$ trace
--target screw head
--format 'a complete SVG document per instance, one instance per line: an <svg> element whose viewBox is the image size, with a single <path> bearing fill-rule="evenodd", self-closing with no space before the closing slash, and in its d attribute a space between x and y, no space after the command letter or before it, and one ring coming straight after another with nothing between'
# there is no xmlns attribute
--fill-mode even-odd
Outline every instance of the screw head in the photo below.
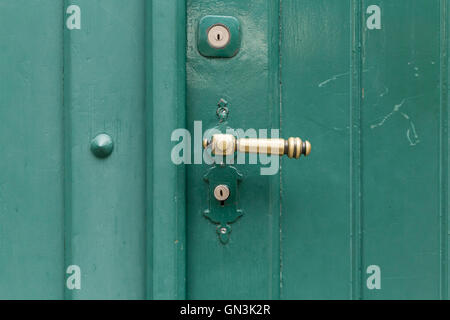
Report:
<svg viewBox="0 0 450 320"><path fill-rule="evenodd" d="M114 147L114 144L112 138L107 134L102 133L102 134L97 135L91 142L90 148L92 153L98 158L105 158L109 156L110 156L113 151Z"/></svg>
<svg viewBox="0 0 450 320"><path fill-rule="evenodd" d="M227 232L227 228L223 227L220 229L220 233L222 234L226 234Z"/></svg>
<svg viewBox="0 0 450 320"><path fill-rule="evenodd" d="M226 121L228 119L229 111L228 107L228 103L226 100L222 99L219 100L217 111L216 109L216 114L220 122Z"/></svg>

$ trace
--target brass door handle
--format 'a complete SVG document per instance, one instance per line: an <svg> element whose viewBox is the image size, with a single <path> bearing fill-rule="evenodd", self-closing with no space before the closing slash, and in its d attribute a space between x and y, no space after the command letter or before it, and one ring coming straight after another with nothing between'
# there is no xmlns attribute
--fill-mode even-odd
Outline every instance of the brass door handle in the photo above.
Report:
<svg viewBox="0 0 450 320"><path fill-rule="evenodd" d="M279 139L268 139L244 138L236 139L232 134L214 134L210 140L205 139L203 142L203 148L211 148L213 154L225 156L235 154L233 152L266 154L277 155L286 155L290 158L298 159L301 155L308 156L311 151L311 145L309 141L303 141L299 138Z"/></svg>

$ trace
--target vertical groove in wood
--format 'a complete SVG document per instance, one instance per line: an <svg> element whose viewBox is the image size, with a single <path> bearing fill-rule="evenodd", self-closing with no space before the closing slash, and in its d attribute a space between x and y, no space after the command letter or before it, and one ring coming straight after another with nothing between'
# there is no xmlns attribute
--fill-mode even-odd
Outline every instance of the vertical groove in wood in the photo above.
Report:
<svg viewBox="0 0 450 320"><path fill-rule="evenodd" d="M441 185L440 200L441 246L440 254L441 264L441 278L440 295L441 299L448 299L448 215L448 128L448 67L448 0L440 0L441 10L440 32L441 36L440 43L440 55L441 59L440 74L440 88L441 92L440 103L440 168L440 187Z"/></svg>
<svg viewBox="0 0 450 320"><path fill-rule="evenodd" d="M70 4L70 0L63 0L62 13L63 45L63 105L64 147L64 188L63 193L64 201L64 270L68 266L72 264L71 247L72 231L71 223L72 209L72 196L72 185L71 152L71 128L70 105L70 87L68 74L70 74L70 55L71 51L69 50L70 40L70 33L66 31L66 26L65 22L66 16L66 9ZM68 290L65 282L66 274L66 270L63 271L64 279L64 300L71 300L73 297L72 291Z"/></svg>
<svg viewBox="0 0 450 320"><path fill-rule="evenodd" d="M151 100L153 130L151 136L153 147L151 160L153 164L152 169L152 196L146 201L151 201L153 213L152 223L153 233L152 237L153 299L184 299L186 295L186 241L185 167L173 164L170 158L172 145L170 139L173 130L185 127L186 81L186 2L182 0L173 1L155 0L152 3L152 58L151 81L153 89Z"/></svg>
<svg viewBox="0 0 450 320"><path fill-rule="evenodd" d="M282 76L282 42L283 22L282 15L283 13L282 8L283 4L282 1L284 0L279 0L278 3L278 85L278 90L279 118L280 136L283 136L282 117ZM282 299L283 295L283 263L282 256L283 252L282 241L282 192L283 186L282 161L280 161L279 180L279 221L279 226L280 230L279 237L279 298Z"/></svg>
<svg viewBox="0 0 450 320"><path fill-rule="evenodd" d="M280 65L280 0L276 1L268 1L268 34L269 44L268 49L269 67L270 69L268 78L270 91L272 93L268 96L269 104L274 107L271 110L271 129L281 129L280 120ZM275 195L274 198L270 203L271 207L270 209L272 218L271 227L272 239L271 243L272 247L272 266L271 285L269 286L271 289L270 295L272 299L280 299L281 279L280 271L281 269L281 221L280 216L281 212L280 203L280 181L277 176L273 176L271 180L271 194L278 195L278 199Z"/></svg>
<svg viewBox="0 0 450 320"><path fill-rule="evenodd" d="M361 190L362 186L361 179L361 121L362 91L362 41L363 32L362 25L362 3L357 0L352 0L351 11L351 45L351 76L350 80L351 84L351 103L350 122L351 126L350 135L350 148L351 152L350 161L350 186L351 190L350 194L351 236L350 240L351 272L351 293L350 295L352 299L362 299L362 235L362 208Z"/></svg>
<svg viewBox="0 0 450 320"><path fill-rule="evenodd" d="M145 29L144 33L145 59L145 112L144 110L146 123L145 128L146 132L145 139L146 179L145 192L146 196L145 215L146 230L145 234L146 238L146 259L145 273L146 287L146 299L150 300L153 299L153 276L152 272L153 268L153 257L152 234L153 224L152 203L151 199L153 190L152 177L153 163L151 158L153 153L152 132L153 128L152 121L152 81L152 0L148 1L144 1L144 9L145 13L144 20Z"/></svg>
<svg viewBox="0 0 450 320"><path fill-rule="evenodd" d="M146 264L145 269L146 291L146 299L151 300L153 299L153 251L152 240L153 218L152 202L153 186L152 180L153 172L153 163L152 159L153 151L153 145L152 141L153 133L152 95L153 97L152 82L152 74L153 70L152 65L152 43L153 39L152 34L152 0L144 1L144 8L145 14L144 19L145 29L144 33L145 57L145 112L146 129L145 139L146 179L145 192L146 196L145 215L146 230L145 234L146 238Z"/></svg>

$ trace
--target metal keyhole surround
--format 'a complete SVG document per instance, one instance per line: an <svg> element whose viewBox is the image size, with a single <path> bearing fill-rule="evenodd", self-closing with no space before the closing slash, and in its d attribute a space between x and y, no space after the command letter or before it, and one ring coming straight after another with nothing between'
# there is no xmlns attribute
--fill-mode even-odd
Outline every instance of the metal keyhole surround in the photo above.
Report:
<svg viewBox="0 0 450 320"><path fill-rule="evenodd" d="M214 190L214 195L217 200L223 202L221 201L225 201L229 198L230 194L230 191L227 185L218 185Z"/></svg>
<svg viewBox="0 0 450 320"><path fill-rule="evenodd" d="M225 26L218 24L211 27L208 32L208 42L211 47L218 49L223 48L227 46L229 42L231 37L230 32Z"/></svg>

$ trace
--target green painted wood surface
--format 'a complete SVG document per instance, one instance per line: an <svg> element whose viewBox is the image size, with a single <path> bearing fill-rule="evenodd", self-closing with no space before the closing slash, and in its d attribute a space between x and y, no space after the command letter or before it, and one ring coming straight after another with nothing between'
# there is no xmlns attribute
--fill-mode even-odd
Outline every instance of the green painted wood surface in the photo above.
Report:
<svg viewBox="0 0 450 320"><path fill-rule="evenodd" d="M294 164L286 160L283 170L283 189L284 193L282 230L284 298L427 299L447 298L448 265L447 242L448 183L447 136L447 3L443 1L362 1L344 1L332 4L328 1L283 1L282 81L283 85L282 121L285 134L290 135L301 129L313 141L314 153L309 161L305 161L303 174L295 173ZM382 10L382 30L368 30L366 8L376 3ZM368 290L366 268L371 265L381 266L381 290ZM295 187L300 177L305 185L301 193L302 209L294 209ZM290 42L297 36L301 41Z"/></svg>
<svg viewBox="0 0 450 320"><path fill-rule="evenodd" d="M202 14L234 14L243 24L243 51L232 60L207 60L198 56L192 32L188 34L188 105L188 122L195 120L212 121L211 108L221 95L231 100L232 127L271 127L278 122L277 112L281 112L280 126L284 137L299 135L312 141L313 152L310 158L299 162L283 159L280 190L250 168L242 187L243 198L252 188L252 197L243 201L242 208L250 213L240 219L232 236L233 242L227 247L214 246L199 212L201 204L194 196L200 192L199 167L189 168L188 180L188 233L188 296L195 298L215 297L240 298L326 299L447 298L447 207L447 24L448 16L445 1L363 1L284 1L269 4L263 1L214 3L191 0L188 10L188 28L193 28ZM374 3L381 8L381 29L368 30L366 23L371 14L365 10ZM381 267L381 290L367 288L367 268L373 265ZM270 82L280 73L281 102L272 102L269 95L277 95L278 85ZM271 84L266 89L251 78L256 66L262 66L257 79ZM268 274L277 268L281 271L279 278ZM277 208L266 215L261 209L261 203L267 210ZM282 242L273 241L277 237L267 230L275 231ZM269 189L271 201L267 200L266 190L260 184ZM256 20L260 23L257 32L252 27ZM275 52L280 42L279 51L272 59L270 52ZM272 49L267 50L266 43L272 43ZM274 290L279 279L279 291ZM272 201L280 206L271 207Z"/></svg>
<svg viewBox="0 0 450 320"><path fill-rule="evenodd" d="M144 114L145 88L144 49L144 7L142 1L67 1L66 6L74 2L81 8L82 25L80 30L65 30L64 97L66 140L66 166L65 170L66 188L65 228L66 232L66 265L79 265L83 278L81 290L66 290L66 297L78 299L101 298L143 298L145 290L145 175L145 127ZM89 141L100 133L109 133L115 142L115 151L106 159L97 159L89 150Z"/></svg>
<svg viewBox="0 0 450 320"><path fill-rule="evenodd" d="M448 299L448 263L448 0L338 0L257 0L247 1L89 0L53 1L0 0L0 298L83 299L99 298L114 299L225 299ZM283 159L279 175L261 176L257 165L240 165L244 178L240 190L240 205L246 214L233 224L230 242L223 246L218 240L214 225L202 215L206 205L206 185L202 178L206 165L175 166L170 160L172 130L186 126L193 130L193 121L202 120L204 130L216 124L215 107L221 97L230 102L230 127L263 129L280 128L283 137L299 136L310 140L314 149L309 159ZM195 44L198 19L210 15L233 15L242 23L242 48L233 59L209 59L200 55ZM88 149L92 137L101 132L110 133L116 145L112 156L103 160L95 158ZM81 6L82 20L81 30L66 30L67 7L72 4ZM81 269L81 290L66 289L67 266L78 265ZM367 268L375 264L381 268L381 290L367 288ZM377 4L381 9L381 29L367 29L368 6Z"/></svg>
<svg viewBox="0 0 450 320"><path fill-rule="evenodd" d="M64 152L62 148L64 135L63 116L62 71L63 67L62 48L62 33L63 5L50 0L36 2L20 1L0 1L0 120L0 220L0 297L4 299L31 299L44 298L57 299L63 297L65 281L64 258L64 221L63 164Z"/></svg>
<svg viewBox="0 0 450 320"><path fill-rule="evenodd" d="M173 145L170 139L173 130L177 128L184 128L186 119L186 77L185 73L186 47L186 4L184 0L176 1L154 0L152 4L152 33L151 70L152 76L146 78L152 80L152 91L147 101L152 105L148 110L152 110L152 131L147 133L148 142L152 141L152 158L148 158L152 163L152 195L147 200L152 209L152 237L149 246L153 247L152 260L152 293L149 297L156 299L184 299L186 295L186 244L185 237L186 221L185 176L185 171L183 165L178 166L171 162L170 156Z"/></svg>
<svg viewBox="0 0 450 320"><path fill-rule="evenodd" d="M283 136L300 136L311 141L313 150L310 157L299 161L283 160L282 175L282 244L283 284L282 299L300 298L346 299L351 297L351 272L357 272L352 265L351 234L353 209L351 200L352 190L352 132L350 128L353 107L352 98L353 93L351 75L356 66L352 64L352 26L354 13L351 1L292 1L282 1L282 42L281 46L282 66L282 99L281 103Z"/></svg>
<svg viewBox="0 0 450 320"><path fill-rule="evenodd" d="M446 74L443 79L441 72L445 74L447 63L444 59L447 54L447 41L444 37L447 14L443 1L419 1L412 3L405 1L379 1L384 13L384 32L375 33L365 30L363 35L362 68L368 71L362 75L361 82L364 92L361 107L361 149L362 165L361 170L362 216L362 267L373 264L381 265L385 280L381 291L363 290L362 297L370 299L387 298L420 299L447 298L447 261L446 244L443 238L448 239L448 232L444 229L446 225L448 206L444 201L447 196L447 123Z"/></svg>
<svg viewBox="0 0 450 320"><path fill-rule="evenodd" d="M229 127L246 129L250 128L267 129L279 127L278 54L278 5L272 0L211 2L200 0L188 0L187 47L187 117L188 127L193 133L193 121L202 121L203 130L213 127L217 124L216 111L219 100L224 97L229 103L230 114L228 123ZM240 202L246 214L233 224L229 243L224 247L217 238L216 226L202 216L206 205L205 183L202 178L208 165L192 165L187 168L187 241L188 245L187 260L187 297L191 299L222 299L227 298L246 299L259 299L278 298L280 289L279 236L279 176L259 176L259 165L236 165L246 175L240 186ZM233 59L208 59L201 56L196 47L196 29L199 19L208 14L233 16L240 20L243 35L241 49Z"/></svg>
<svg viewBox="0 0 450 320"><path fill-rule="evenodd" d="M81 299L102 299L185 298L184 255L184 171L170 162L171 141L153 133L168 134L175 128L184 126L185 96L185 4L181 1L147 1L141 0L45 1L0 1L1 38L0 67L0 117L5 123L1 126L0 185L0 266L0 298ZM89 150L90 142L98 133L107 133L113 138L115 147L111 157L99 160ZM81 29L70 30L66 27L67 7L75 4L81 8ZM68 289L66 269L70 264L81 268L81 289Z"/></svg>

